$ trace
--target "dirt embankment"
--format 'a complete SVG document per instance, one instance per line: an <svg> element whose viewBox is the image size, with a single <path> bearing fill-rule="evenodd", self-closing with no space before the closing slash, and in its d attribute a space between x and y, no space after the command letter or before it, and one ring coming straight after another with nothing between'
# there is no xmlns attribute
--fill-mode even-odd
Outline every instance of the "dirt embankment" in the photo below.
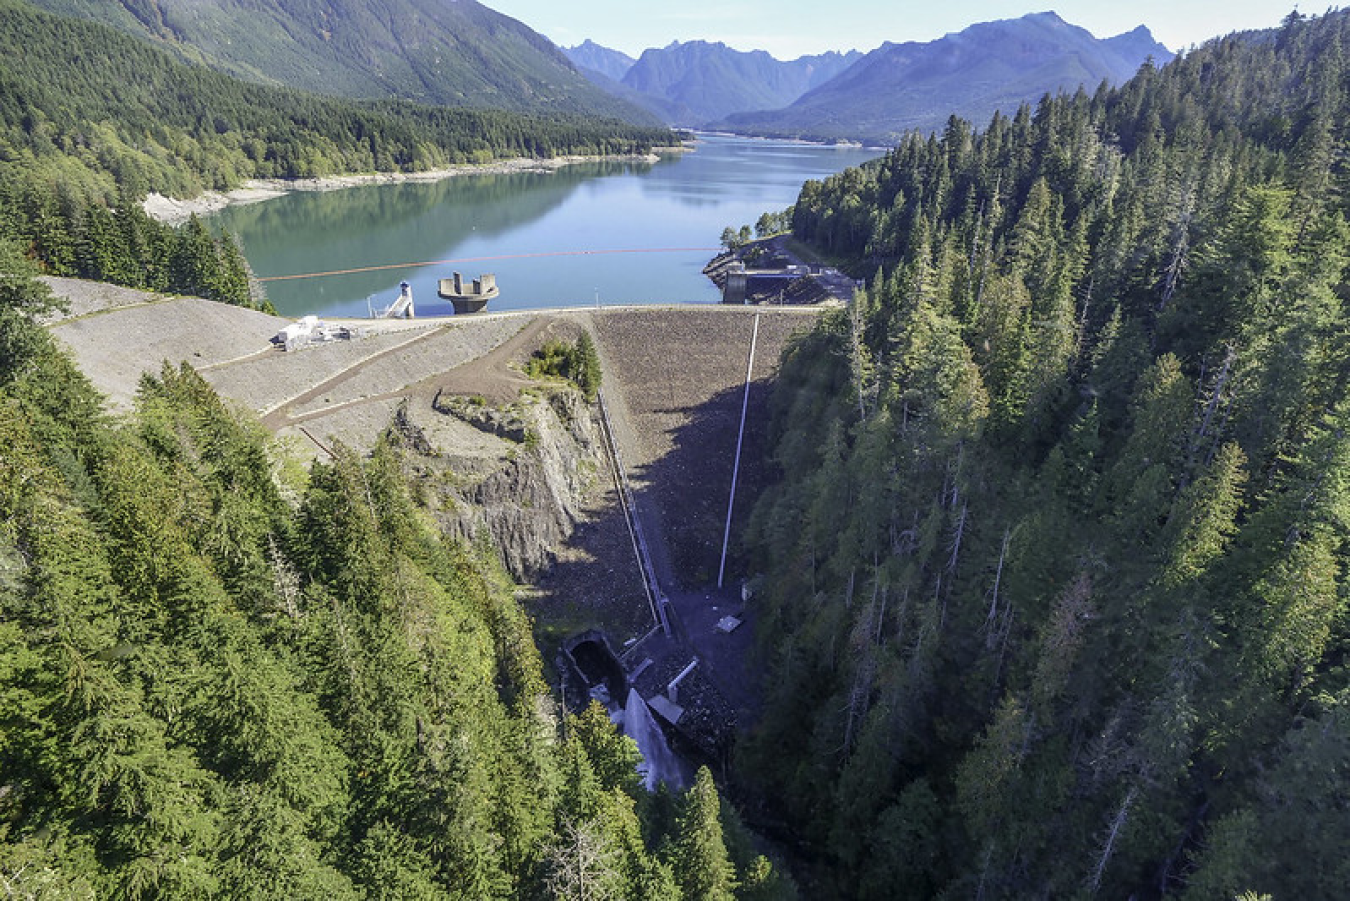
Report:
<svg viewBox="0 0 1350 901"><path fill-rule="evenodd" d="M688 686L691 692L706 678L741 711L754 683L744 667L749 626L728 637L715 624L739 601L735 588L745 574L736 559L734 540L768 475L765 433L769 385L786 341L815 320L812 310L713 306L615 309L418 320L366 336L285 353L268 343L285 320L201 300L159 297L60 279L55 287L71 300L72 316L50 326L95 383L123 408L131 402L141 373L187 360L226 397L256 412L294 454L323 460L336 442L366 448L390 429L409 451L406 460L421 499L448 534L491 538L513 576L531 587L523 591L547 653L562 636L601 627L620 644L648 633L654 621L600 435L597 409L568 388L529 379L522 364L548 339L573 340L586 328L601 354L605 395L663 585L675 604L680 639L659 653L657 641L642 647L657 658L652 678L687 664L694 653L703 661ZM708 588L717 576L743 408L747 412L725 593ZM756 335L749 395L745 391L752 335Z"/></svg>
<svg viewBox="0 0 1350 901"><path fill-rule="evenodd" d="M557 384L540 383L524 375L523 364L546 340L575 340L587 317L564 314L508 314L362 325L367 337L283 352L269 341L288 321L208 301L161 296L66 278L49 281L71 310L49 327L117 411L130 408L142 373L188 361L225 397L258 414L293 455L324 460L337 442L367 448L395 423L395 432L410 450L408 461L422 497L447 533L473 539L483 534L502 550L502 561L515 579L532 584L531 609L552 628L599 624L622 640L643 633L650 625L650 615L601 443L594 409ZM508 425L498 429L471 411L491 411ZM459 412L450 398L463 398Z"/></svg>
<svg viewBox="0 0 1350 901"><path fill-rule="evenodd" d="M187 298L173 298L59 278L52 287L70 302L72 315L50 327L74 352L82 368L119 408L129 406L142 372L158 370L162 362L190 362L225 396L258 413L272 430L319 457L336 441L366 447L386 429L405 398L416 416L425 416L437 394L477 396L493 407L512 403L533 383L521 370L531 353L551 337L573 341L580 328L590 328L596 339L619 444L637 488L639 503L670 550L664 567L680 585L702 586L716 573L736 445L755 308L715 306L625 309L415 320L356 341L339 342L286 353L268 343L286 321L249 310ZM811 312L762 307L737 508L747 515L764 474L763 407L772 373L789 334L812 323ZM441 437L471 457L504 456L510 447L485 448L482 436L454 428Z"/></svg>
<svg viewBox="0 0 1350 901"><path fill-rule="evenodd" d="M664 540L669 578L684 587L702 587L715 579L718 569L742 410L747 411L733 531L743 522L768 474L766 439L768 389L789 336L815 323L813 311L718 306L661 310L632 309L594 315L593 321L616 430L643 513L655 521ZM745 388L752 335L757 337L748 403Z"/></svg>

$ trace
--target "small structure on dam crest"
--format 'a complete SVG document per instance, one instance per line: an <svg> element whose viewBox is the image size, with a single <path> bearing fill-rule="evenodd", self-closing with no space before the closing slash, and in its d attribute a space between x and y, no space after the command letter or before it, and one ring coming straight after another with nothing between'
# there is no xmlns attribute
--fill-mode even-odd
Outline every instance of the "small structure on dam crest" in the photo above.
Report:
<svg viewBox="0 0 1350 901"><path fill-rule="evenodd" d="M438 294L443 298L451 300L456 314L462 314L478 312L484 309L488 301L498 296L499 291L494 274L484 274L472 281L471 285L465 286L461 273L455 271L450 279L439 279Z"/></svg>
<svg viewBox="0 0 1350 901"><path fill-rule="evenodd" d="M400 284L400 293L397 299L387 307L377 309L374 305L373 296L367 296L367 305L370 318L383 318L390 319L405 318L412 319L415 315L411 284L404 280Z"/></svg>
<svg viewBox="0 0 1350 901"><path fill-rule="evenodd" d="M271 343L286 351L295 351L306 347L338 340L348 340L365 336L363 332L344 326L332 326L313 315L307 315L286 326L271 339Z"/></svg>

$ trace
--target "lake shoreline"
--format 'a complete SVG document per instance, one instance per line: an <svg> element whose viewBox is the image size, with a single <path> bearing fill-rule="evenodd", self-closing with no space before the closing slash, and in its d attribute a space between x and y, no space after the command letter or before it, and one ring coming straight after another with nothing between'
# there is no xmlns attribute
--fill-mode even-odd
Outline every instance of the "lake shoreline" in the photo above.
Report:
<svg viewBox="0 0 1350 901"><path fill-rule="evenodd" d="M572 165L590 162L632 162L657 163L662 156L689 152L693 147L686 145L655 148L646 154L617 154L597 156L571 155L543 159L529 158L514 158L482 164L464 164L420 172L353 174L294 179L249 179L242 187L226 192L205 192L191 199L179 199L152 192L142 202L142 207L152 219L170 225L180 225L194 215L207 215L229 206L255 203L297 192L322 192L369 185L383 185L410 182L428 183L466 175L490 175L534 172L547 173Z"/></svg>
<svg viewBox="0 0 1350 901"><path fill-rule="evenodd" d="M366 315L371 307L386 307L408 281L420 314L449 313L451 304L439 295L439 279L459 270L465 278L494 274L502 294L488 306L494 311L624 303L719 302L722 294L703 272L724 229L753 223L767 211L783 210L797 200L805 181L824 178L875 157L874 153L785 142L701 135L692 152L663 156L657 165L621 161L558 168L546 175L524 174L371 185L362 190L296 190L300 188L340 188L354 183L349 179L327 179L317 183L280 183L288 195L266 204L236 203L212 214L206 226L233 234L276 309L291 318L312 314L327 318ZM505 172L539 164L516 161ZM488 167L460 168L466 174L488 171Z"/></svg>

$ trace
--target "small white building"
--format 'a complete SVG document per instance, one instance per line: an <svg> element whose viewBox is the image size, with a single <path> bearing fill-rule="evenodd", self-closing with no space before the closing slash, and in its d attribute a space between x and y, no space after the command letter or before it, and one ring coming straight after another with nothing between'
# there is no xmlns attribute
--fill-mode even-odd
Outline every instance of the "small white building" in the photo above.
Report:
<svg viewBox="0 0 1350 901"><path fill-rule="evenodd" d="M306 336L318 326L319 322L317 316L307 315L283 328L273 339L273 343L285 344L303 336Z"/></svg>
<svg viewBox="0 0 1350 901"><path fill-rule="evenodd" d="M323 322L313 315L307 315L285 327L273 337L272 343L280 345L286 350L294 350L311 342L325 327Z"/></svg>

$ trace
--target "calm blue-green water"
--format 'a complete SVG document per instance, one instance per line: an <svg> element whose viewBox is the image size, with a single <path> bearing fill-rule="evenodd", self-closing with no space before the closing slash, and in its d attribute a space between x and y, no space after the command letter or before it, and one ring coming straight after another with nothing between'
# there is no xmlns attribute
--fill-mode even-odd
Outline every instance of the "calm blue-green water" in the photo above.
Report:
<svg viewBox="0 0 1350 901"><path fill-rule="evenodd" d="M397 297L400 280L412 283L418 316L451 314L450 304L436 297L437 280L458 269L467 278L495 272L502 294L489 305L490 311L624 303L717 302L720 294L700 271L715 252L723 229L754 223L762 212L782 210L794 202L802 184L878 156L881 152L704 135L695 151L648 164L599 162L566 167L555 172L455 177L434 183L374 186L319 193L299 192L257 204L232 207L215 214L211 222L237 235L257 276L264 277L408 264L374 271L266 282L269 297L282 315L366 316L368 297L385 307Z"/></svg>

